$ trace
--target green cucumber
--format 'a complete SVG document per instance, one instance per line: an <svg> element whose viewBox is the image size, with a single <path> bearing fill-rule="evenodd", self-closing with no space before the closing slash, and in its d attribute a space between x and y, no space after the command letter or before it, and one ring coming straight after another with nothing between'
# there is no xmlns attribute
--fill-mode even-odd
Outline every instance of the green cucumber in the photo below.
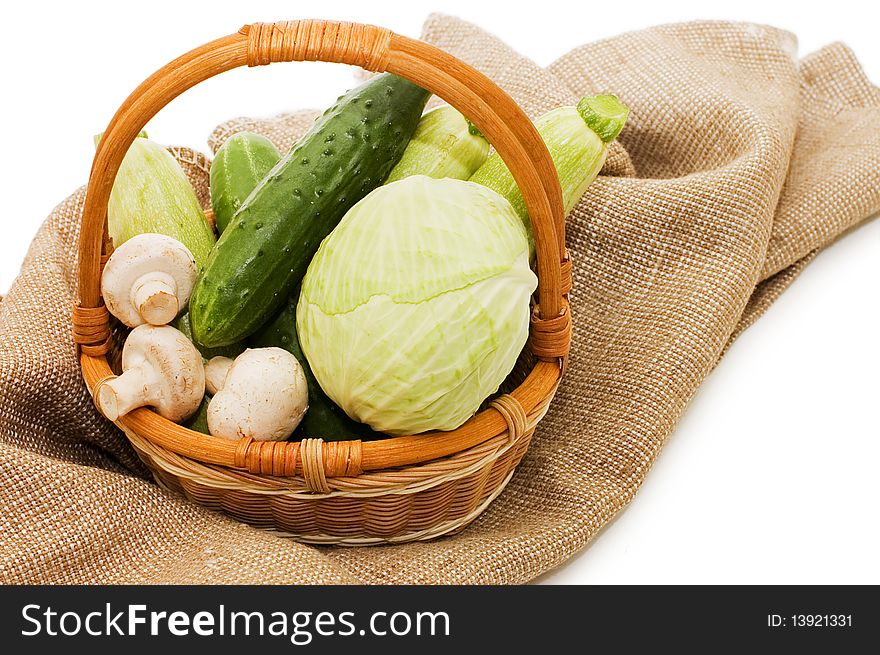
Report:
<svg viewBox="0 0 880 655"><path fill-rule="evenodd" d="M211 166L210 179L211 202L218 232L223 233L235 213L257 185L281 158L281 154L268 138L252 132L240 132L230 137L217 152Z"/></svg>
<svg viewBox="0 0 880 655"><path fill-rule="evenodd" d="M205 434L210 434L208 427L207 416L207 412L208 406L212 397L206 393L197 411L193 415L181 422L184 427Z"/></svg>
<svg viewBox="0 0 880 655"><path fill-rule="evenodd" d="M546 145L556 168L562 190L564 210L566 215L572 210L601 169L606 157L608 144L616 138L626 121L628 110L614 95L583 97L577 107L562 107L552 110L536 120L535 125ZM530 252L534 254L534 238L524 200L512 175L498 154L494 153L469 179L490 188L507 198L524 223L529 234Z"/></svg>
<svg viewBox="0 0 880 655"><path fill-rule="evenodd" d="M307 379L309 394L309 409L293 435L301 437L321 437L328 441L368 438L375 434L370 427L352 420L324 394L299 346L295 317L298 288L291 302L286 303L277 316L248 339L249 345L255 348L280 347L294 355L302 366ZM231 198L233 193L240 199L246 199L261 179L254 174L260 164L260 157L271 155L263 140L274 150L274 146L263 137L250 133L240 133L230 138L219 150L212 166L212 202L219 230L224 205L228 206L227 202L215 203L215 199L220 197ZM246 347L240 344L212 349L201 347L197 346L206 360L219 355L234 359ZM206 401L191 420L190 429L207 432ZM192 340L188 312L178 318L178 328ZM276 152L275 163L281 157ZM218 191L215 195L215 184Z"/></svg>
<svg viewBox="0 0 880 655"><path fill-rule="evenodd" d="M450 178L466 180L486 161L489 151L488 141L476 127L454 108L448 105L444 105L424 114L401 159L387 178L386 184L413 175L420 174L435 178Z"/></svg>
<svg viewBox="0 0 880 655"><path fill-rule="evenodd" d="M208 348L201 345L193 339L189 312L185 311L178 316L171 324L186 336L197 348L205 360L209 360L217 356L222 356L234 359L246 349L246 344L242 342L238 342L230 345L216 348Z"/></svg>
<svg viewBox="0 0 880 655"><path fill-rule="evenodd" d="M134 140L125 156L117 174L109 199L107 213L108 233L115 248L134 236L144 233L160 233L178 240L189 249L200 269L204 267L215 242L214 233L201 208L195 192L179 164L165 147L149 140L144 133ZM99 134L95 139L96 144L101 139Z"/></svg>
<svg viewBox="0 0 880 655"><path fill-rule="evenodd" d="M398 76L384 74L375 77L340 98L262 180L238 210L220 238L194 288L189 305L193 335L202 346L215 347L236 343L253 333L280 309L301 280L321 241L332 231L347 210L373 189L382 183L400 158L416 128L430 93Z"/></svg>
<svg viewBox="0 0 880 655"><path fill-rule="evenodd" d="M255 348L270 347L280 347L294 355L301 364L308 383L309 408L294 434L293 438L320 437L327 441L379 438L385 436L374 431L367 425L354 421L325 395L313 374L307 360L301 350L296 330L296 303L298 289L294 299L286 304L274 318L250 338L250 345Z"/></svg>

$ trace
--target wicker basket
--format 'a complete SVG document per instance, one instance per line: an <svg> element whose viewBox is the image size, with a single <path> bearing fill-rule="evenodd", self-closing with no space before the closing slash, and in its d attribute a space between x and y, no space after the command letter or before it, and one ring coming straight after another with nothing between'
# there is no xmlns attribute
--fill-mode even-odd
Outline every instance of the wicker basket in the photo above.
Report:
<svg viewBox="0 0 880 655"><path fill-rule="evenodd" d="M73 311L74 339L79 347L83 376L91 392L112 373L107 357L113 339L100 292L100 270L110 250L106 226L107 202L122 159L142 127L168 102L196 84L232 68L284 61L320 60L356 65L373 72L388 71L413 81L454 105L479 127L507 163L521 189L532 221L537 245L538 289L530 329L528 366L520 384L456 430L372 441L323 442L319 435L296 442L229 441L190 431L145 408L136 410L116 421L159 482L196 502L262 528L274 529L311 543L358 545L429 539L461 529L478 516L503 489L523 455L559 384L569 347L571 326L567 298L571 274L564 248L564 221L559 183L549 153L532 124L513 100L482 74L452 56L428 44L374 26L317 20L302 20L249 26L187 53L156 72L131 94L114 116L95 155L85 203L79 249L79 304Z"/></svg>

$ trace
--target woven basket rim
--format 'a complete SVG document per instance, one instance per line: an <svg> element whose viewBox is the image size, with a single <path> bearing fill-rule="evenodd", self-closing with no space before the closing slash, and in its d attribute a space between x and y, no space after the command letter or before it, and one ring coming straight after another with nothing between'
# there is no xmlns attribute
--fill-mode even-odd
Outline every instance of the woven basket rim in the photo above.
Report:
<svg viewBox="0 0 880 655"><path fill-rule="evenodd" d="M161 468L177 476L208 483L214 488L247 491L268 496L283 496L306 500L315 500L332 497L367 498L392 493L402 495L417 493L451 480L460 479L500 457L533 432L549 406L549 401L536 412L522 431L504 432L470 448L427 462L363 473L357 476L332 478L329 493L317 493L309 488L302 475L283 477L257 475L225 466L205 463L162 447L143 435L119 425L140 455L146 453L154 463L161 457Z"/></svg>

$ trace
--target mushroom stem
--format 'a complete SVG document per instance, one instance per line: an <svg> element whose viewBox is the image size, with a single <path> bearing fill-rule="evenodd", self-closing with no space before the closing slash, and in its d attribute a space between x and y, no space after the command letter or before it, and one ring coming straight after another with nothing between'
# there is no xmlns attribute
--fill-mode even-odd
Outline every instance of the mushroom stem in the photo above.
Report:
<svg viewBox="0 0 880 655"><path fill-rule="evenodd" d="M130 296L132 305L137 308L140 315L147 322L153 325L165 325L174 319L179 312L178 289L177 283L172 275L159 271L152 271L143 275L134 282L131 289Z"/></svg>
<svg viewBox="0 0 880 655"><path fill-rule="evenodd" d="M206 391L212 396L217 394L224 387L227 375L235 360L222 356L217 356L209 360L205 365Z"/></svg>
<svg viewBox="0 0 880 655"><path fill-rule="evenodd" d="M139 366L125 371L122 375L108 379L99 385L95 392L95 396L99 410L110 420L114 421L136 408L155 403L159 392L159 381L156 369L150 366Z"/></svg>

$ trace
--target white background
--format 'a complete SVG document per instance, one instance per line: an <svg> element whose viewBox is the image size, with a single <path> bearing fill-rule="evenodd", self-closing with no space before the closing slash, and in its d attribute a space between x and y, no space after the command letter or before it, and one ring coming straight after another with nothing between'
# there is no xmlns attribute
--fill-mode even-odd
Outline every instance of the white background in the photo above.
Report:
<svg viewBox="0 0 880 655"><path fill-rule="evenodd" d="M632 505L574 560L541 580L556 583L880 583L877 466L880 461L880 430L877 423L880 359L880 221L874 220L824 252L756 325L746 332L703 386ZM0 250L0 294L9 288L34 232L54 205L87 180L94 133L101 131L120 102L149 73L188 49L252 22L316 16L376 23L415 37L430 10L454 14L486 27L543 65L578 44L659 23L705 18L726 18L774 24L797 33L804 54L837 39L852 46L872 80L880 81L880 41L877 37L878 12L868 2L798 3L745 0L729 3L541 0L533 3L447 0L392 2L271 2L267 1L50 3L35 1L3 4L2 75L0 177L3 181ZM268 115L305 106L323 107L352 84L352 70L336 65L301 64L235 71L204 84L174 102L146 128L155 140L207 150L205 139L214 125L236 115Z"/></svg>

